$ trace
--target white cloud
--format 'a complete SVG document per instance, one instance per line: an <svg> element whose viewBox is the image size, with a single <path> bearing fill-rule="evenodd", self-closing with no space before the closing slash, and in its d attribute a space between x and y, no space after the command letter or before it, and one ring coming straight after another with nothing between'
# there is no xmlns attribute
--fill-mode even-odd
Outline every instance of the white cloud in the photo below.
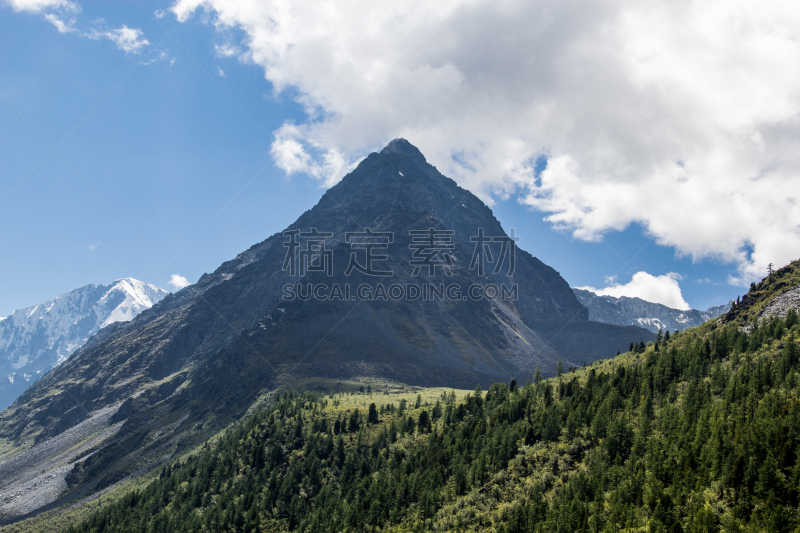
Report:
<svg viewBox="0 0 800 533"><path fill-rule="evenodd" d="M640 271L633 275L631 281L626 284L616 284L600 289L589 287L577 287L581 289L590 291L600 295L606 295L618 298L622 296L635 297L654 303L659 303L675 309L689 310L690 306L684 299L678 281L683 277L673 272L659 276L654 276L646 272Z"/></svg>
<svg viewBox="0 0 800 533"><path fill-rule="evenodd" d="M224 44L219 44L215 45L215 52L218 57L223 57L228 58L236 56L241 56L242 54L241 50L229 43Z"/></svg>
<svg viewBox="0 0 800 533"><path fill-rule="evenodd" d="M703 279L698 279L697 278L696 283L701 285L704 284L719 285L720 283L714 281L708 278L701 278Z"/></svg>
<svg viewBox="0 0 800 533"><path fill-rule="evenodd" d="M143 33L140 29L127 27L127 25L123 25L121 28L106 30L93 30L87 35L91 38L96 39L105 38L111 41L120 49L128 53L130 52L139 53L142 49L150 44L148 40L142 37Z"/></svg>
<svg viewBox="0 0 800 533"><path fill-rule="evenodd" d="M158 61L170 61L170 66L174 65L175 58L170 58L168 54L164 51L159 51L157 54L151 53L146 56L140 63L141 65L145 66L149 65Z"/></svg>
<svg viewBox="0 0 800 533"><path fill-rule="evenodd" d="M56 15L51 13L45 14L45 19L52 23L57 29L61 33L69 33L78 31L74 27L75 19L63 20Z"/></svg>
<svg viewBox="0 0 800 533"><path fill-rule="evenodd" d="M226 78L225 72L218 66L217 67L217 72L220 77Z"/></svg>
<svg viewBox="0 0 800 533"><path fill-rule="evenodd" d="M75 27L76 21L75 17L67 18L69 15L79 13L82 9L79 4L66 0L0 0L10 6L17 12L43 13L45 19L55 26L60 33L79 33L83 36L98 40L102 38L110 40L120 49L127 53L131 52L138 53L150 44L148 40L144 38L142 30L135 28L130 28L123 24L121 28L111 29L93 29L88 32L81 32ZM167 59L162 51L159 59ZM99 19L95 22L104 24L104 19Z"/></svg>
<svg viewBox="0 0 800 533"><path fill-rule="evenodd" d="M10 6L14 11L19 12L23 11L39 13L49 9L58 9L79 12L80 8L76 3L65 0L3 0L3 2Z"/></svg>
<svg viewBox="0 0 800 533"><path fill-rule="evenodd" d="M99 243L87 245L89 246L86 247L92 252L93 252L100 246L101 242L97 242Z"/></svg>
<svg viewBox="0 0 800 533"><path fill-rule="evenodd" d="M65 0L0 0L0 2L7 4L16 12L25 12L43 14L46 20L55 26L60 33L69 33L78 31L74 28L75 22L75 18L68 18L69 16L80 12L81 8L79 4Z"/></svg>
<svg viewBox="0 0 800 533"><path fill-rule="evenodd" d="M185 287L191 285L186 278L177 274L173 274L170 279L169 284L173 286L177 291Z"/></svg>
<svg viewBox="0 0 800 533"><path fill-rule="evenodd" d="M588 241L639 222L661 245L674 247L680 255L729 261L741 267L737 284L762 275L767 263L781 265L800 255L800 72L799 9L791 2L752 3L741 0L614 1L546 0L539 2L464 0L459 2L325 1L177 0L171 11L184 22L200 8L220 32L217 54L260 65L277 94L290 87L309 115L305 124L285 124L277 130L272 152L285 172L307 172L328 187L368 152L401 135L419 147L441 171L485 198L519 194L524 203L546 214L552 224ZM542 154L548 158L547 168L536 177L532 163ZM244 32L244 39L232 44L233 30Z"/></svg>

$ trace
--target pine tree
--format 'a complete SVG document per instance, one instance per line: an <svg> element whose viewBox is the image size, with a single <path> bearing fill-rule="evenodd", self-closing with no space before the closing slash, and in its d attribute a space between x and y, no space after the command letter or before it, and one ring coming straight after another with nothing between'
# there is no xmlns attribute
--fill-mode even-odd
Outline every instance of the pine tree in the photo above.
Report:
<svg viewBox="0 0 800 533"><path fill-rule="evenodd" d="M351 416L349 420L348 429L349 432L353 433L357 432L360 426L360 417L358 409L355 409Z"/></svg>
<svg viewBox="0 0 800 533"><path fill-rule="evenodd" d="M420 432L430 431L430 420L428 412L424 409L420 414L419 418L418 425Z"/></svg>

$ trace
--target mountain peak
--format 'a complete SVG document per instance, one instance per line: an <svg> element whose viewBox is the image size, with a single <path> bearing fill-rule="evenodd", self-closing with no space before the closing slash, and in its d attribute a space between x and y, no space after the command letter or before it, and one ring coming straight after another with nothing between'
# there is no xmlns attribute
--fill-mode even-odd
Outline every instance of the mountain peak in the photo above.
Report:
<svg viewBox="0 0 800 533"><path fill-rule="evenodd" d="M88 284L34 306L18 310L5 319L0 319L0 381L0 409L4 408L37 379L51 368L60 364L101 329L113 323L129 321L165 298L170 293L156 286L129 277L119 279L107 285Z"/></svg>
<svg viewBox="0 0 800 533"><path fill-rule="evenodd" d="M405 139L401 138L396 138L388 143L380 152L381 155L385 155L393 153L403 155L415 160L416 162L427 163L426 159L419 149L417 148Z"/></svg>
<svg viewBox="0 0 800 533"><path fill-rule="evenodd" d="M99 487L94 480L117 480L132 473L140 458L162 447L190 449L215 433L220 425L243 415L264 392L303 380L319 380L320 388L339 388L337 384L360 376L413 385L467 387L530 377L537 366L551 374L559 360L576 367L626 348L630 342L655 338L645 329L588 322L588 314L559 273L517 246L482 200L428 164L420 151L404 139L394 139L379 153L371 154L283 232L274 235L222 265L194 286L128 323L107 330L34 385L0 415L0 438L43 443L91 419L83 404L125 423L125 429L96 445L97 451L69 474L68 487Z"/></svg>

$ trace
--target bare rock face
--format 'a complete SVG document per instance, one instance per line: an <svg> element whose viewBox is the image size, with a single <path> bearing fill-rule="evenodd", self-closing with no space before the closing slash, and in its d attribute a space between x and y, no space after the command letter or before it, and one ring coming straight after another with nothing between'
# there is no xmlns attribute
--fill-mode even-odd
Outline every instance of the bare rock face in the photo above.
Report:
<svg viewBox="0 0 800 533"><path fill-rule="evenodd" d="M793 309L796 311L800 310L800 285L774 297L770 302L762 311L759 316L764 317L772 316L775 317L785 318L789 310Z"/></svg>
<svg viewBox="0 0 800 533"><path fill-rule="evenodd" d="M366 376L425 386L474 387L476 383L529 379L540 365L544 374L552 373L558 360L576 365L611 356L634 341L653 339L646 329L589 322L587 311L560 275L530 254L511 246L513 242L485 204L427 163L423 155L407 141L397 138L379 153L372 153L284 232L273 235L127 323L114 324L29 389L0 416L0 437L17 443L48 441L111 405L122 406L109 423L121 423L121 428L90 456L76 464L67 477L68 491L107 486L169 454L187 451L244 414L263 392L302 380L333 384L338 380Z"/></svg>

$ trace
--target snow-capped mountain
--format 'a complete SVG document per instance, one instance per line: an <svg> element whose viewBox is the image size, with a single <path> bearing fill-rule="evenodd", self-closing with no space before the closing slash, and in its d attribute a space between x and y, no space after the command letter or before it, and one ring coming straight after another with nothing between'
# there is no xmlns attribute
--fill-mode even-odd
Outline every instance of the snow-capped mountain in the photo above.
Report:
<svg viewBox="0 0 800 533"><path fill-rule="evenodd" d="M730 303L710 308L705 312L693 309L685 311L646 301L639 298L624 297L600 296L590 291L579 289L572 289L576 296L581 303L589 309L589 320L619 325L636 325L657 333L659 329L672 331L685 329L698 326L709 320L727 312L730 308Z"/></svg>
<svg viewBox="0 0 800 533"><path fill-rule="evenodd" d="M154 285L130 278L124 278L105 285L89 284L32 307L18 310L0 321L0 409L7 407L36 380L49 370L64 361L101 329L113 323L129 321L167 296L168 292Z"/></svg>

